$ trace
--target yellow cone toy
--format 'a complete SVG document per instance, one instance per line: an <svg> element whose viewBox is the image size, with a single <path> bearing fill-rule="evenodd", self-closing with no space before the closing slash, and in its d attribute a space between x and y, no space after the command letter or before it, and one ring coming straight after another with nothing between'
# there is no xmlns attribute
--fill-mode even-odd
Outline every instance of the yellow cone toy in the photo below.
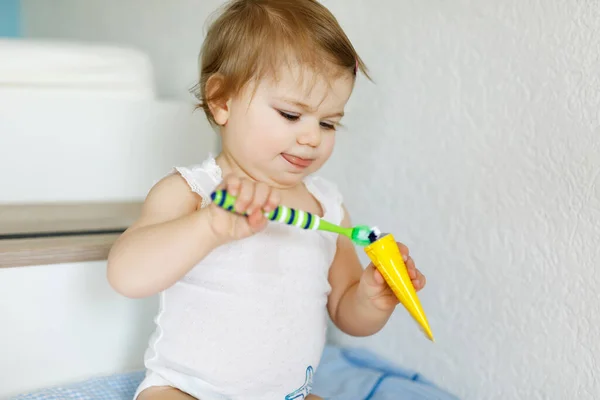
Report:
<svg viewBox="0 0 600 400"><path fill-rule="evenodd" d="M387 234L380 238L364 248L364 250L371 260L374 265L384 278L400 302L421 327L430 340L434 341L433 336L428 322L408 273L405 263L393 235Z"/></svg>
<svg viewBox="0 0 600 400"><path fill-rule="evenodd" d="M361 225L349 228L342 227L322 219L317 215L280 205L275 210L265 214L267 219L309 230L318 230L338 233L346 236L352 240L356 245L365 246L364 250L377 268L402 304L419 324L432 342L433 336L424 312L413 286L396 241L391 234L381 236L378 229ZM234 206L237 198L223 190L212 192L211 199L214 204L226 210L236 213Z"/></svg>

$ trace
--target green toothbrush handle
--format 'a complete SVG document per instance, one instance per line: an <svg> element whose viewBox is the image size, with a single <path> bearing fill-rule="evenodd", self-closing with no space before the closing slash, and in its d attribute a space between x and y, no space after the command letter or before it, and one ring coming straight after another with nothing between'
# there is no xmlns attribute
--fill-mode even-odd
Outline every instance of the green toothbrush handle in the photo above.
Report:
<svg viewBox="0 0 600 400"><path fill-rule="evenodd" d="M264 215L268 220L294 226L307 230L315 230L326 231L344 235L351 239L355 243L363 246L370 243L368 236L371 231L369 227L363 226L351 228L345 228L322 219L318 216L311 213L295 209L280 205L276 209ZM225 190L220 190L212 193L211 196L212 201L219 207L231 212L236 213L234 206L237 199Z"/></svg>
<svg viewBox="0 0 600 400"><path fill-rule="evenodd" d="M335 233L342 234L352 239L352 236L353 228L345 228L335 224L329 222L325 220L321 220L318 229L322 231L326 231Z"/></svg>
<svg viewBox="0 0 600 400"><path fill-rule="evenodd" d="M298 227L299 228L307 230L329 230L322 228L331 224L323 220L318 216L311 213L295 209L280 205L276 209L264 215L268 220ZM218 206L228 211L236 213L234 206L237 199L225 190L220 190L212 193L211 196L212 201Z"/></svg>

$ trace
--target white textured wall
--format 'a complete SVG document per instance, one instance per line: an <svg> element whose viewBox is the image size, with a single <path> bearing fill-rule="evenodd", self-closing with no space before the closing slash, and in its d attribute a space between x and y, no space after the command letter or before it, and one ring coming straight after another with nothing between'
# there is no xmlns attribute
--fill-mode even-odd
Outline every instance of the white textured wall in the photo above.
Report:
<svg viewBox="0 0 600 400"><path fill-rule="evenodd" d="M339 146L326 174L339 180L356 222L375 223L407 243L430 281L421 298L437 339L435 346L426 341L400 308L384 331L369 339L350 339L334 333L331 339L344 343L367 345L404 365L415 368L466 399L593 399L600 395L600 380L596 374L600 360L599 260L600 256L600 170L599 3L591 0L460 0L449 2L426 0L329 0L324 2L334 11L371 68L376 85L361 81L348 109L347 132L341 132ZM24 0L24 15L38 27L24 22L25 33L96 39L113 38L145 48L157 64L160 93L181 98L194 78L195 61L205 18L219 1L181 2L166 8L162 2L137 0L82 3L72 0L56 0L50 7L31 0Z"/></svg>
<svg viewBox="0 0 600 400"><path fill-rule="evenodd" d="M336 10L372 69L377 86L361 84L353 99L347 122L351 132L341 134L342 140L328 174L339 178L357 222L380 224L410 246L417 262L430 279L421 297L438 343L428 344L401 309L382 333L367 341L372 347L408 366L415 367L466 399L596 399L600 397L600 296L600 255L600 7L597 1L556 0L540 1L509 0L401 1L328 2ZM340 342L364 344L363 340L350 340L334 334Z"/></svg>

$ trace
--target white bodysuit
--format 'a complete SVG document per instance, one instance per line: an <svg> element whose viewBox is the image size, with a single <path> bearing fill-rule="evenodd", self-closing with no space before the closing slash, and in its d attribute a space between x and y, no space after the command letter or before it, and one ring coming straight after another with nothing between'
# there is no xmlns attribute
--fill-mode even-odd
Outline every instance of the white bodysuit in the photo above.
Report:
<svg viewBox="0 0 600 400"><path fill-rule="evenodd" d="M337 236L331 233L301 229L271 221L265 230L248 238L230 243L215 249L174 285L160 294L160 309L155 321L157 326L145 355L146 377L136 392L135 397L144 389L153 386L173 386L201 400L303 400L311 390L312 376L316 370L325 344L327 321L326 303L329 292L328 273L335 254ZM202 165L176 168L194 192L207 199L222 179L221 172L211 155ZM334 185L319 177L307 177L305 181L306 187L320 203L324 211L324 219L339 224L343 216L341 196Z"/></svg>

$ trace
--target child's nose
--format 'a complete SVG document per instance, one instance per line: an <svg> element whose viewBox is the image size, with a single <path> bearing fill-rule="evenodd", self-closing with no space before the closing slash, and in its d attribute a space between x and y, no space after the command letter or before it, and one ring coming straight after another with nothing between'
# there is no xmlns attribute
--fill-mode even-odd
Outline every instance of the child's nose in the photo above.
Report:
<svg viewBox="0 0 600 400"><path fill-rule="evenodd" d="M313 126L305 128L298 136L298 143L301 145L307 145L313 147L318 147L321 142L321 129L319 125L315 127Z"/></svg>

